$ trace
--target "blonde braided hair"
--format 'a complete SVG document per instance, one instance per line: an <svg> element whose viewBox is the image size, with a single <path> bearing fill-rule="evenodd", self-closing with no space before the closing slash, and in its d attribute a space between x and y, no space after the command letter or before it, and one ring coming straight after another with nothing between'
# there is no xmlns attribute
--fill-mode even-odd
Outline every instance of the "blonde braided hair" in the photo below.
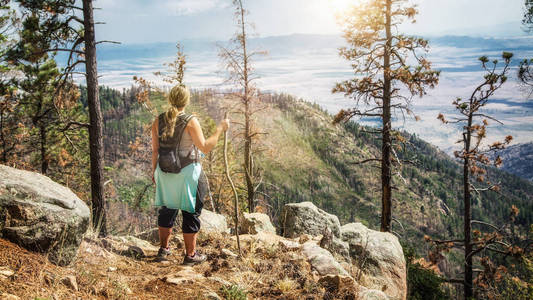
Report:
<svg viewBox="0 0 533 300"><path fill-rule="evenodd" d="M184 85L178 85L173 87L169 93L168 99L170 106L164 116L166 125L163 129L162 136L163 139L170 139L174 134L174 129L178 118L179 110L189 104L190 100L190 92Z"/></svg>

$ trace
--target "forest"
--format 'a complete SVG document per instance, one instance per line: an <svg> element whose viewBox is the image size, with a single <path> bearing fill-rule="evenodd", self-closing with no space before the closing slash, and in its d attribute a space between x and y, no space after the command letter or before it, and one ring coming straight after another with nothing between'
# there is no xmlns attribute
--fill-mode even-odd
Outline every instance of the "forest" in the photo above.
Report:
<svg viewBox="0 0 533 300"><path fill-rule="evenodd" d="M504 162L498 153L513 144L512 131L501 141L492 141L490 125L502 123L486 109L496 98L495 93L511 81L519 82L530 94L533 89L533 58L521 59L502 48L497 56L480 53L474 62L483 72L475 87L449 101L453 114L444 112L434 116L446 128L457 128L455 150L452 157L404 128L395 128L394 121L401 118L419 119L411 104L438 86L441 74L428 58L431 48L428 40L400 32L397 25L416 21L418 10L409 1L395 0L357 1L338 18L347 46L339 50L339 55L353 70L350 80L339 79L331 91L350 100L351 105L332 114L318 104L278 91L264 91L258 82L256 57L265 55L264 49L253 49L248 44L255 28L249 20L248 1L233 0L235 36L218 48L220 64L229 89L205 89L189 86L192 103L185 110L199 118L205 137L214 133L219 122L229 116L232 122L228 132L202 160L202 167L209 181L209 201L204 204L206 209L226 216L238 244L243 213L262 213L268 215L283 237L283 208L288 203L308 201L339 218L341 224L360 222L369 228L396 236L402 246L407 268L407 299L529 299L533 298L533 183L499 169ZM167 95L170 88L187 82L189 63L186 49L177 41L175 58L156 74L166 85L159 85L147 79L143 72L131 77L131 87L120 90L99 84L98 45L116 41L98 41L95 32L107 28L95 21L93 0L0 1L0 163L5 166L40 173L69 188L90 207L90 231L100 238L122 235L133 235L154 228L158 211L154 204L151 127L155 118L168 109ZM525 0L522 29L527 34L533 33L533 1ZM229 292L225 290L226 299L243 299ZM0 219L6 219L7 211L1 210ZM370 119L378 125L362 125Z"/></svg>

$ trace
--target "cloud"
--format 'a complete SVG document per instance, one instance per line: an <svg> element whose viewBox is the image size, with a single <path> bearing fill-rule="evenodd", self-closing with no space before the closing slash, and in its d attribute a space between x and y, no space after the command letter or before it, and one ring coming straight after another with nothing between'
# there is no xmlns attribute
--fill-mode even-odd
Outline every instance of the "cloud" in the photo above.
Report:
<svg viewBox="0 0 533 300"><path fill-rule="evenodd" d="M166 7L170 13L177 15L192 15L200 13L216 8L222 8L227 7L227 3L220 0L182 0L180 1L170 1L166 3Z"/></svg>

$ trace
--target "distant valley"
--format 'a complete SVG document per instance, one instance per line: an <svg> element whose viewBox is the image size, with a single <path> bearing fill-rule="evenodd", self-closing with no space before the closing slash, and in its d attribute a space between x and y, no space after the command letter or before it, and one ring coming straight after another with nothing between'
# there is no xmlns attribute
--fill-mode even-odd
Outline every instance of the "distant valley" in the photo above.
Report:
<svg viewBox="0 0 533 300"><path fill-rule="evenodd" d="M422 119L418 122L409 117L396 116L395 126L414 134L430 142L449 154L453 152L460 134L460 129L452 126L444 126L435 117L441 112L449 115L453 114L452 101L457 97L468 97L476 84L481 80L483 74L477 59L480 55L487 55L492 58L498 58L503 50L515 53L513 68L525 57L533 57L533 37L486 38L462 36L429 37L431 49L429 57L436 69L442 70L441 80L437 88L422 99L413 98L413 112ZM338 94L331 94L331 90L335 83L354 76L347 62L338 56L338 48L344 44L342 37L326 35L297 35L256 38L251 40L252 48L265 50L269 53L265 56L256 56L255 69L259 78L256 85L263 91L288 93L318 104L331 113L336 113L339 109L351 106L351 101ZM176 50L174 43L156 43L148 44L101 45L99 53L100 84L119 89L130 87L133 83L133 75L142 76L162 85L165 84L152 74L156 71L166 70L163 64L172 60ZM492 102L485 110L505 124L502 126L492 121L488 131L489 140L497 140L509 135L513 135L515 143L525 143L533 141L533 108L527 92L516 83L515 70L513 70L509 82L494 95ZM221 70L217 54L217 42L206 40L182 40L187 59L186 85L196 89L229 87L224 84L224 74ZM375 125L373 120L356 120L366 125Z"/></svg>

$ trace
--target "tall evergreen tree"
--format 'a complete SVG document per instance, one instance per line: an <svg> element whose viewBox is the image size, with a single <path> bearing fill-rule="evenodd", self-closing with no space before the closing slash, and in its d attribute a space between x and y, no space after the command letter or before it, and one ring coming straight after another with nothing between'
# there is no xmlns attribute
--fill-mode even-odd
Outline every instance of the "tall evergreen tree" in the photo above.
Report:
<svg viewBox="0 0 533 300"><path fill-rule="evenodd" d="M96 58L96 45L94 27L94 21L92 0L17 0L24 15L24 26L19 45L11 54L12 59L24 59L31 62L37 61L48 53L66 52L68 56L60 81L56 86L56 93L72 80L72 76L78 66L83 64L85 68L85 74L87 85L87 100L89 115L89 124L83 124L79 122L71 122L67 127L76 126L87 128L89 132L89 140L92 210L93 227L98 230L100 235L106 235L106 218L103 177L103 157L102 116L99 99ZM77 5L81 1L81 6Z"/></svg>
<svg viewBox="0 0 533 300"><path fill-rule="evenodd" d="M30 149L39 149L39 154L37 158L39 162L41 173L47 175L50 162L50 147L57 144L58 133L60 123L59 116L55 108L54 99L55 88L59 74L55 61L51 60L45 55L43 59L38 62L20 66L25 78L18 83L22 91L20 109L24 110L24 114L31 119L30 141L38 144Z"/></svg>
<svg viewBox="0 0 533 300"><path fill-rule="evenodd" d="M337 84L333 90L355 100L355 107L339 111L334 122L341 122L357 117L381 118L381 127L373 133L380 135L382 142L381 157L370 158L361 162L379 162L381 166L382 200L381 231L391 231L392 211L392 180L393 162L401 166L402 161L395 155L394 144L401 140L401 136L392 129L393 113L412 113L409 107L413 97L425 95L427 87L432 88L438 83L439 72L432 69L431 64L423 55L429 50L427 41L421 38L404 35L397 31L399 25L409 20L413 22L417 12L416 7L410 5L404 0L376 0L362 2L358 5L352 6L343 18L344 36L350 47L340 48L340 55L351 63L355 77Z"/></svg>

